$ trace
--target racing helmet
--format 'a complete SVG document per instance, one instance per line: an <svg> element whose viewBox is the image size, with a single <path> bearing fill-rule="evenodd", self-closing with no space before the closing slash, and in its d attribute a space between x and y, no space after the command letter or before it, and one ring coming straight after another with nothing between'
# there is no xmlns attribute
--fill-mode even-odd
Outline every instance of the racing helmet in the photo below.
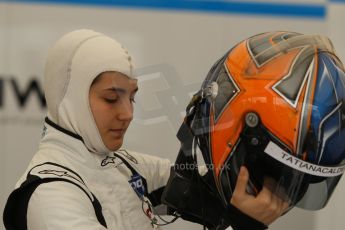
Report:
<svg viewBox="0 0 345 230"><path fill-rule="evenodd" d="M259 34L249 38L237 44L214 64L203 83L201 89L193 98L187 109L187 115L185 121L191 129L194 141L199 148L208 171L212 173L214 185L225 205L229 203L235 186L240 167L244 165L248 168L250 176L247 191L254 195L259 193L267 178L272 178L268 188L291 205L311 210L318 210L326 205L345 169L345 69L338 57L330 40L324 36L303 34L292 32L279 31ZM184 140L180 138L183 145Z"/></svg>

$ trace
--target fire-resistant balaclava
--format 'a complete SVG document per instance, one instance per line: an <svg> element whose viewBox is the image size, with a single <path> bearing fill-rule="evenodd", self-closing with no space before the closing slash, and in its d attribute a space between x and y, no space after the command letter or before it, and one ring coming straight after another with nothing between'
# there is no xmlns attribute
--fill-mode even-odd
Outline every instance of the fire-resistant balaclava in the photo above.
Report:
<svg viewBox="0 0 345 230"><path fill-rule="evenodd" d="M44 87L48 110L48 117L59 126L65 129L81 136L85 145L91 152L100 153L104 153L109 151L103 142L95 122L89 103L89 89L94 79L100 74L107 71L116 71L126 75L131 78L133 77L133 67L132 60L126 49L119 43L115 40L103 34L90 30L83 29L70 32L58 40L49 52L45 69L44 80Z"/></svg>

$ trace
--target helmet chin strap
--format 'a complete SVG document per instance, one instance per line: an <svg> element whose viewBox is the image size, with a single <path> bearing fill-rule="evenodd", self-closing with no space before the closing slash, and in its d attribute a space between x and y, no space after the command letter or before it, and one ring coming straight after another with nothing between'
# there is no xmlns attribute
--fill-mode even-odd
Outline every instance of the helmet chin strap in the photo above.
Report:
<svg viewBox="0 0 345 230"><path fill-rule="evenodd" d="M216 227L222 222L222 218L226 210L226 206L222 201L217 191L213 190L216 188L212 172L211 170L203 176L199 174L196 154L196 150L198 143L198 131L197 122L198 104L202 102L205 98L203 92L200 91L194 95L189 105L187 106L186 117L177 134L177 136L181 143L181 145L174 167L172 167L170 177L162 196L162 202L175 209L178 214L184 219L201 224L205 227L212 228Z"/></svg>

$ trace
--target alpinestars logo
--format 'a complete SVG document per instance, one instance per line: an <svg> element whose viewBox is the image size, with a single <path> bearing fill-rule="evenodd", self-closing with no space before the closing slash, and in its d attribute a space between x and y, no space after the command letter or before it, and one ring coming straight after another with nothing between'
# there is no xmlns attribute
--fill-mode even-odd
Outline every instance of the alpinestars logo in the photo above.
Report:
<svg viewBox="0 0 345 230"><path fill-rule="evenodd" d="M68 177L73 179L78 180L78 179L69 174L67 171L50 170L49 170L44 170L37 172L40 174L50 174L60 177Z"/></svg>
<svg viewBox="0 0 345 230"><path fill-rule="evenodd" d="M115 155L115 153L110 153L110 155L106 156L106 158L102 160L101 165L102 167L106 166L110 164L113 164L115 168L116 167L123 163L121 159ZM138 162L136 158L129 154L126 150L122 149L121 149L117 151L116 150L116 154L118 154L125 157L129 160L135 164L138 164Z"/></svg>
<svg viewBox="0 0 345 230"><path fill-rule="evenodd" d="M102 160L101 165L103 167L104 167L110 164L114 164L114 167L116 167L123 163L120 159L115 156L106 156L106 158Z"/></svg>

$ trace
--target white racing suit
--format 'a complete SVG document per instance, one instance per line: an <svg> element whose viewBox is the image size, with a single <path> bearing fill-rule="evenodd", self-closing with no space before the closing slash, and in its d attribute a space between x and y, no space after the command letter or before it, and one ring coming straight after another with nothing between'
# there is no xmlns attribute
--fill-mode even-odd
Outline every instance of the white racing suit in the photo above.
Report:
<svg viewBox="0 0 345 230"><path fill-rule="evenodd" d="M4 216L4 222L21 222L25 225L19 228L24 230L27 222L27 229L33 230L54 229L94 230L98 229L131 230L137 229L146 230L157 228L155 224L156 219L146 198L149 198L152 206L159 205L161 193L168 180L171 166L169 161L155 157L122 150L103 155L91 153L87 150L80 137L63 129L46 119L44 136L41 141L38 152L34 156L26 171L16 185L17 190L13 192L8 201Z"/></svg>
<svg viewBox="0 0 345 230"><path fill-rule="evenodd" d="M4 214L4 223L7 230L76 229L86 230L105 229L127 230L140 229L151 229L155 226L156 220L148 206L148 201L145 197L149 198L153 206L160 203L160 196L168 180L170 172L170 161L122 150L112 153L105 144L99 131L91 108L89 99L91 86L97 77L106 72L118 72L132 79L136 78L133 61L127 50L116 40L101 33L86 29L81 29L70 32L61 37L50 49L46 63L43 83L48 111L47 115L50 120L46 120L46 132L41 142L38 150L25 173L16 185L16 189L9 197ZM111 115L117 118L110 128L126 127L129 121L119 117L126 108ZM116 78L112 78L113 82L106 87L117 87Z"/></svg>

